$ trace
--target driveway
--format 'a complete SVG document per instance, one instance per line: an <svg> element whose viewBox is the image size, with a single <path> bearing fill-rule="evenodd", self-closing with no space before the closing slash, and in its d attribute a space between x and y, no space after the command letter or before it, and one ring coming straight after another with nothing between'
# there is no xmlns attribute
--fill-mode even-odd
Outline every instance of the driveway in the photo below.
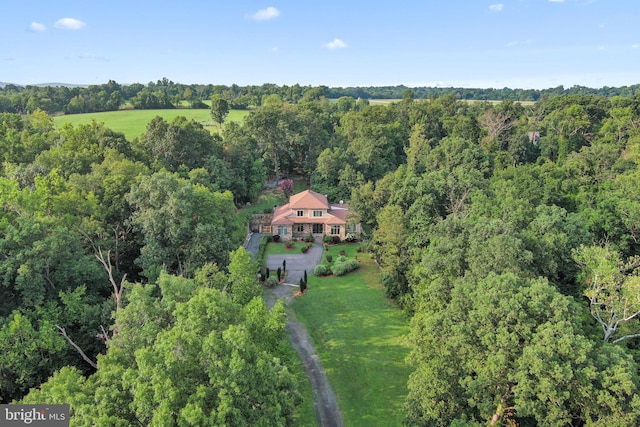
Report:
<svg viewBox="0 0 640 427"><path fill-rule="evenodd" d="M282 267L283 262L286 258L286 266L287 274L286 283L294 285L299 285L299 281L304 275L305 269L308 276L312 274L316 265L321 262L323 254L323 245L319 242L314 242L312 246L306 254L299 253L297 254L285 254L269 255L267 261L267 267L271 270L277 270L278 267Z"/></svg>
<svg viewBox="0 0 640 427"><path fill-rule="evenodd" d="M310 381L314 396L313 402L318 424L322 427L343 427L344 425L335 394L332 389L320 360L312 344L306 328L298 321L289 308L286 323L286 329L292 344L299 356ZM306 254L269 255L266 266L273 271L282 266L282 262L285 258L288 272L287 283L279 285L265 293L264 298L269 307L273 306L278 299L282 300L288 305L293 299L298 287L300 278L303 278L305 269L308 275L312 274L315 267L322 260L323 252L323 244L315 241L312 247Z"/></svg>
<svg viewBox="0 0 640 427"><path fill-rule="evenodd" d="M250 233L245 240L245 249L252 254L254 261L255 259L261 242L264 234L258 233Z"/></svg>

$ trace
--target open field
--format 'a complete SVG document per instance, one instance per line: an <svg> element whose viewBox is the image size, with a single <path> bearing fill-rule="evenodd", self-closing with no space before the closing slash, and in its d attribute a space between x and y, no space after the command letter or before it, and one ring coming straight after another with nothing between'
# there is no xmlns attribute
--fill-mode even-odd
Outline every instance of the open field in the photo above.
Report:
<svg viewBox="0 0 640 427"><path fill-rule="evenodd" d="M402 406L407 393L406 385L410 370L404 362L410 348L405 338L410 329L405 314L386 298L379 278L380 270L368 254L356 253L359 244L342 244L328 247L335 261L340 249L345 251L347 256L358 256L362 268L345 276L321 278L309 275L309 292L293 301L292 307L297 317L307 328L338 399L345 426L397 426L402 424Z"/></svg>
<svg viewBox="0 0 640 427"><path fill-rule="evenodd" d="M127 139L131 141L135 138L140 136L145 132L147 123L157 116L163 117L166 121L171 121L178 116L182 116L198 121L211 131L216 131L220 128L211 118L210 110L206 109L173 109L151 110L135 110L128 109L110 112L79 114L65 115L53 117L54 122L57 127L69 122L73 125L90 123L94 120L98 122L104 122L107 127L115 131L124 133ZM231 110L226 120L227 122L231 121L242 122L249 113L247 110Z"/></svg>

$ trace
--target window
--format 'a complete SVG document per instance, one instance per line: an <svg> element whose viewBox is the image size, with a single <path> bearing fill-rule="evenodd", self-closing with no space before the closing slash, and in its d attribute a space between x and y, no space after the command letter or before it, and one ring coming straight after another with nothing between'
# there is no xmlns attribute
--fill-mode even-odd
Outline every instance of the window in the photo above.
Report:
<svg viewBox="0 0 640 427"><path fill-rule="evenodd" d="M318 234L323 233L323 224L313 224L313 232L314 234Z"/></svg>
<svg viewBox="0 0 640 427"><path fill-rule="evenodd" d="M302 210L298 210L297 212L297 216L299 217L303 217L304 215L304 211Z"/></svg>
<svg viewBox="0 0 640 427"><path fill-rule="evenodd" d="M356 231L356 224L350 223L352 224L347 224L346 229L347 232L351 233L355 233Z"/></svg>
<svg viewBox="0 0 640 427"><path fill-rule="evenodd" d="M334 235L339 235L340 233L340 226L338 225L332 225L331 228L331 234Z"/></svg>
<svg viewBox="0 0 640 427"><path fill-rule="evenodd" d="M322 217L322 212L323 214L322 210L314 210L313 213L313 217Z"/></svg>
<svg viewBox="0 0 640 427"><path fill-rule="evenodd" d="M299 224L297 225L296 226L296 231L300 233L304 232L304 226L303 224Z"/></svg>
<svg viewBox="0 0 640 427"><path fill-rule="evenodd" d="M278 234L282 236L286 236L287 234L287 226L278 226Z"/></svg>

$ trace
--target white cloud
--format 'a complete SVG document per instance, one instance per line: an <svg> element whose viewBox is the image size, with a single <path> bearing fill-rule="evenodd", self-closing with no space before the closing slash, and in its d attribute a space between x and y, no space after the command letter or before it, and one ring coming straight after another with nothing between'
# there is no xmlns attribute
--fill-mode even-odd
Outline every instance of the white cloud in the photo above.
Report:
<svg viewBox="0 0 640 427"><path fill-rule="evenodd" d="M77 56L78 59L87 60L107 61L109 61L109 58L103 56L97 55L90 53L82 53Z"/></svg>
<svg viewBox="0 0 640 427"><path fill-rule="evenodd" d="M502 3L495 3L497 4L493 4L489 5L489 9L494 12L497 12L502 11L502 10L504 6Z"/></svg>
<svg viewBox="0 0 640 427"><path fill-rule="evenodd" d="M631 47L634 49L640 49L640 43L635 43L634 45L633 43Z"/></svg>
<svg viewBox="0 0 640 427"><path fill-rule="evenodd" d="M348 46L345 42L338 38L335 38L334 40L330 42L323 45L325 47L331 50L345 48Z"/></svg>
<svg viewBox="0 0 640 427"><path fill-rule="evenodd" d="M566 0L549 0L549 2L553 2L562 3Z"/></svg>
<svg viewBox="0 0 640 427"><path fill-rule="evenodd" d="M260 10L254 14L249 17L252 19L258 21L268 20L273 19L279 16L280 15L280 11L274 7L269 6L265 9Z"/></svg>
<svg viewBox="0 0 640 427"><path fill-rule="evenodd" d="M513 40L507 43L506 46L509 47L513 47L526 45L530 45L532 44L532 40L530 39L528 39L523 41L517 40Z"/></svg>
<svg viewBox="0 0 640 427"><path fill-rule="evenodd" d="M62 18L55 23L54 26L59 29L76 30L82 29L87 24L83 22L74 18Z"/></svg>
<svg viewBox="0 0 640 427"><path fill-rule="evenodd" d="M29 26L29 30L35 32L42 32L46 30L46 28L43 24L36 22L32 22Z"/></svg>

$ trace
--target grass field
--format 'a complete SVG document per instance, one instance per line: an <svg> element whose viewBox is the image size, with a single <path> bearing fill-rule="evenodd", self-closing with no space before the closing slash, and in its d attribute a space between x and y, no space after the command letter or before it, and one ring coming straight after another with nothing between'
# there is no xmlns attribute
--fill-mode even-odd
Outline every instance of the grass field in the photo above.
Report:
<svg viewBox="0 0 640 427"><path fill-rule="evenodd" d="M218 124L213 122L209 109L174 109L152 110L134 110L128 109L110 112L79 114L65 115L53 117L54 122L57 127L69 122L73 125L90 123L94 120L98 122L104 122L107 127L115 131L124 133L129 142L134 138L140 136L145 132L147 123L157 116L163 117L166 121L171 121L178 116L182 116L198 121L211 131L220 129ZM228 122L233 121L242 122L249 113L247 110L231 110L226 120Z"/></svg>
<svg viewBox="0 0 640 427"><path fill-rule="evenodd" d="M307 328L338 399L345 426L397 426L402 424L404 399L407 393L406 385L410 370L404 360L410 350L406 338L409 328L406 316L386 298L380 280L378 267L368 254L355 253L359 244L329 245L329 252L335 260L341 250L345 250L347 256L357 256L361 266L359 270L340 277L321 278L309 275L309 291L303 296L297 298L291 305L297 317Z"/></svg>

